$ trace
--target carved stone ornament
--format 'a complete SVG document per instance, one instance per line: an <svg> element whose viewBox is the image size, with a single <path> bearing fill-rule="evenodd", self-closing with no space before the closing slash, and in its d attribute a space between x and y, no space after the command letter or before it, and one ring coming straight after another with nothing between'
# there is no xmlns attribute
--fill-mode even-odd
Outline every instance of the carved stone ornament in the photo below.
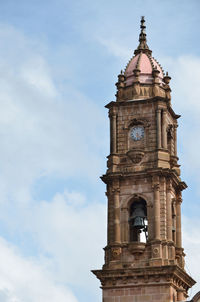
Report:
<svg viewBox="0 0 200 302"><path fill-rule="evenodd" d="M132 150L134 149L130 150L127 152L127 156L131 159L132 162L136 164L140 163L144 156L144 152L143 151L138 149L136 149Z"/></svg>
<svg viewBox="0 0 200 302"><path fill-rule="evenodd" d="M158 257L159 255L159 249L158 248L154 248L153 251L153 255L154 257Z"/></svg>
<svg viewBox="0 0 200 302"><path fill-rule="evenodd" d="M129 243L129 244L128 248L131 254L140 254L144 252L146 245L145 243L141 242L133 242Z"/></svg>
<svg viewBox="0 0 200 302"><path fill-rule="evenodd" d="M181 165L177 165L177 160L179 159L175 156L172 156L171 154L170 159L170 163L172 167L176 166L180 166Z"/></svg>
<svg viewBox="0 0 200 302"><path fill-rule="evenodd" d="M144 118L139 118L141 119L136 118L132 119L132 120L128 122L124 128L124 129L128 129L127 130L131 128L132 126L139 125L143 125L144 128L149 127L151 126L149 125L151 125L149 120Z"/></svg>
<svg viewBox="0 0 200 302"><path fill-rule="evenodd" d="M160 276L161 275L157 274L153 277L155 278L155 282L159 282L160 280Z"/></svg>
<svg viewBox="0 0 200 302"><path fill-rule="evenodd" d="M121 248L119 247L114 247L114 249L113 247L111 251L112 257L113 260L118 260L120 257L121 252Z"/></svg>
<svg viewBox="0 0 200 302"><path fill-rule="evenodd" d="M172 139L173 137L174 128L172 124L169 124L167 128L167 133Z"/></svg>

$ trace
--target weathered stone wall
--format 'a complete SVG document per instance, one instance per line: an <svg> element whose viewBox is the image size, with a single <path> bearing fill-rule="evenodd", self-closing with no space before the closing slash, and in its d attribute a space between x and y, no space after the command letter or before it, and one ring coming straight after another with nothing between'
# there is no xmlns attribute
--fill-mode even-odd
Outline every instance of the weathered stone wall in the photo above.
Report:
<svg viewBox="0 0 200 302"><path fill-rule="evenodd" d="M155 301L161 302L159 301L173 302L173 293L172 295L173 290L167 285L162 285L158 286L158 285L159 284L146 286L144 284L142 285L128 288L112 289L104 289L103 294L103 302L153 302L151 301L157 302Z"/></svg>

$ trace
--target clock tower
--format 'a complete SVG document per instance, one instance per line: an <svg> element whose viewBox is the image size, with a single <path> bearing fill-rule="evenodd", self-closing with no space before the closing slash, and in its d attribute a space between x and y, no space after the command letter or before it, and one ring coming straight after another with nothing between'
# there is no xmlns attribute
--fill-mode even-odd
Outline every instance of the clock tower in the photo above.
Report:
<svg viewBox="0 0 200 302"><path fill-rule="evenodd" d="M181 232L181 214L182 192L187 186L180 178L180 168L177 155L177 121L180 116L173 111L171 104L170 76L163 69L153 56L147 44L144 17L141 17L141 31L139 37L139 45L124 70L118 76L116 100L109 103L106 107L109 111L110 127L110 153L108 157L106 174L101 177L107 188L106 193L108 201L107 242L105 249L105 263L101 270L94 270L93 272L101 282L103 293L103 302L137 302L154 301L165 302L186 301L188 290L196 283L185 271L184 250L182 246Z"/></svg>

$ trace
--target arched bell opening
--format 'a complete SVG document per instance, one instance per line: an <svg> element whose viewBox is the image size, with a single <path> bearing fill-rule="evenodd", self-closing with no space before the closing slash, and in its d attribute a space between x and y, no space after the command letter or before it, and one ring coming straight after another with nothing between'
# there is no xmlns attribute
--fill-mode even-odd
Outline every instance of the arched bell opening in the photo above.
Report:
<svg viewBox="0 0 200 302"><path fill-rule="evenodd" d="M129 217L129 232L130 242L147 242L148 236L148 230L147 211L147 206L146 202L143 198L139 197L135 198L134 198L130 206Z"/></svg>

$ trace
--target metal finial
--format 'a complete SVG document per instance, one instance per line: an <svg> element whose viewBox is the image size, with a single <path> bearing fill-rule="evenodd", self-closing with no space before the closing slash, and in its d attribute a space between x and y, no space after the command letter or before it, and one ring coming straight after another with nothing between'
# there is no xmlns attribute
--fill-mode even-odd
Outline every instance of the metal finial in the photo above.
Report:
<svg viewBox="0 0 200 302"><path fill-rule="evenodd" d="M139 39L140 43L142 41L146 41L146 36L145 29L146 29L144 16L142 16L141 19L141 25L140 26L141 30Z"/></svg>
<svg viewBox="0 0 200 302"><path fill-rule="evenodd" d="M141 22L140 27L141 29L139 37L139 45L137 49L136 49L134 53L137 54L141 52L145 52L146 53L151 54L151 50L149 50L149 48L147 44L146 33L145 19L143 15L141 18Z"/></svg>
<svg viewBox="0 0 200 302"><path fill-rule="evenodd" d="M142 16L141 19L141 23L140 27L141 29L141 33L145 34L145 29L146 29L144 16Z"/></svg>

